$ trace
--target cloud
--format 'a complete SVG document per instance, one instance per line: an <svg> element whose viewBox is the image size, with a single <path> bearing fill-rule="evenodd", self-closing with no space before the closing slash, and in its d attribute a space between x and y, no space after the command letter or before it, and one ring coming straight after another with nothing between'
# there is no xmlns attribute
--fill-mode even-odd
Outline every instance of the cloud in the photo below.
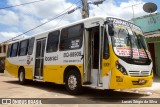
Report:
<svg viewBox="0 0 160 107"><path fill-rule="evenodd" d="M52 21L51 22L44 25L40 27L35 29L34 31L33 29L33 33L36 34L43 32L47 30L54 29L57 27L64 25L71 23L70 22L66 20L57 19ZM39 22L42 23L48 22L48 19L44 19Z"/></svg>
<svg viewBox="0 0 160 107"><path fill-rule="evenodd" d="M6 29L0 29L0 37L3 37L3 40L16 36L13 34L19 34L20 32L24 32L33 28L43 23L56 16L63 11L69 7L72 6L72 8L71 9L77 6L76 5L68 1L70 0L46 0L38 3L31 4L22 6L19 6L11 9L5 10L1 10L0 13L1 20L0 21L0 28L2 27L6 27ZM137 3L139 5L134 6L134 16L137 17L147 14L143 11L142 7L145 2L142 1L144 0L131 0L124 2L118 2L117 4L117 0L106 0L104 3L99 5L99 7L98 7L94 5L90 4L90 17L97 16L111 16L123 18L129 20L133 18L133 14L132 7L127 7ZM64 25L81 19L81 14L80 10L78 10L73 13L69 15L65 15L63 18L61 17L50 22L34 30L27 34L28 35L36 34L42 32L43 32L49 29L53 29L56 27ZM7 0L7 4L10 5L15 5L29 2L33 2L33 0ZM7 35L11 35L12 33L12 36L4 36ZM82 4L81 3L80 1L78 5ZM91 0L94 1L96 0Z"/></svg>
<svg viewBox="0 0 160 107"><path fill-rule="evenodd" d="M98 6L100 7L98 7L94 5L90 5L91 9L91 16L112 16L122 18L129 20L133 18L133 14L132 5L136 4L138 5L133 6L134 12L134 17L138 17L146 14L148 14L143 11L143 4L146 3L141 0L130 0L126 2L122 2L118 5L117 6L116 1L112 0L107 0L107 1L100 5Z"/></svg>
<svg viewBox="0 0 160 107"><path fill-rule="evenodd" d="M43 1L27 5L15 7L14 9L19 12L22 13L33 16L40 18L49 18L53 17L58 14L62 12L62 11L66 9L72 5L74 7L76 7L76 5L66 1L67 0L45 0ZM21 4L24 3L33 2L33 0L8 0L8 4L11 5Z"/></svg>
<svg viewBox="0 0 160 107"><path fill-rule="evenodd" d="M7 26L8 31L5 28L5 30L0 29L0 36L1 37L5 38L4 40L8 39L9 37L3 35L6 34L6 35L8 34L3 32L12 32L10 33L11 35L14 31L16 35L19 32L24 32L29 30L47 21L52 18L53 18L63 11L69 7L72 7L69 9L72 9L77 6L76 5L66 1L67 0L46 0L44 1L40 1L42 2L26 5L20 6L12 8L12 10L4 10L0 12L0 17L2 17L1 21L0 19L0 24L2 24L4 25L0 25L0 28L2 27L6 27ZM64 25L81 18L80 11L75 11L74 13L70 15L64 15L66 16L61 19L62 17L56 19L34 30L29 33L29 35L30 35L38 33L43 32L49 29L53 29L58 26ZM33 2L33 0L7 0L7 4L10 5L14 5L26 3L31 2ZM10 38L13 37L15 36L10 36ZM2 40L3 39L0 39L1 42ZM60 20L60 24L59 22Z"/></svg>
<svg viewBox="0 0 160 107"><path fill-rule="evenodd" d="M24 31L31 29L36 26L40 24L40 21L36 18L34 16L30 16L25 14L19 14L20 20L19 18L20 24L19 26L23 28L21 29Z"/></svg>
<svg viewBox="0 0 160 107"><path fill-rule="evenodd" d="M10 39L22 33L23 32L0 32L1 41L5 41ZM15 39L17 39L24 38L28 36L26 35L22 35L24 36L21 36Z"/></svg>
<svg viewBox="0 0 160 107"><path fill-rule="evenodd" d="M11 26L15 26L19 24L19 18L18 17L14 12L6 10L1 10L0 13L0 24Z"/></svg>

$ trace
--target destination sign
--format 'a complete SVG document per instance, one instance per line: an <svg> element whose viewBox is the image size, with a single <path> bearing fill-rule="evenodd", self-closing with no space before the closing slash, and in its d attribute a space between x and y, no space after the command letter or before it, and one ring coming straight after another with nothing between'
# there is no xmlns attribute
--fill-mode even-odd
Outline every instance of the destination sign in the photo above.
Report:
<svg viewBox="0 0 160 107"><path fill-rule="evenodd" d="M135 30L137 30L141 32L142 32L140 28L139 27L135 25L130 22L120 19L116 18L109 17L106 19L110 22L112 22L114 26L122 26L131 28Z"/></svg>

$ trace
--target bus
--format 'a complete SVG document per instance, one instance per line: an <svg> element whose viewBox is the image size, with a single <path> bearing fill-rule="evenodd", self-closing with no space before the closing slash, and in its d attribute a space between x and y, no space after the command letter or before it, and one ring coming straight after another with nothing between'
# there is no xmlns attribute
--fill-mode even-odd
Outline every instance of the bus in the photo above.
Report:
<svg viewBox="0 0 160 107"><path fill-rule="evenodd" d="M138 88L145 87L149 87L152 85L153 73L152 68L153 64L150 53L149 53L145 38L140 28L130 22L123 19L112 17L95 17L84 19L62 27L58 27L38 34L31 37L9 43L5 67L5 71L14 76L18 78L20 84L25 84L26 80L40 81L45 82L52 82L58 84L64 84L67 90L71 94L78 94L82 91L82 87L89 87L97 89L109 90L122 89Z"/></svg>

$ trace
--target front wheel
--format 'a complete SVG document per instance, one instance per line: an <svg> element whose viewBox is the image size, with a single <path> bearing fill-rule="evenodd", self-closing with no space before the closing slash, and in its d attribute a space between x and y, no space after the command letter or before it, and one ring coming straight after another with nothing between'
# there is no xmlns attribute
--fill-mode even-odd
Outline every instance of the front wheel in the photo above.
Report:
<svg viewBox="0 0 160 107"><path fill-rule="evenodd" d="M24 69L20 69L18 77L19 79L19 83L23 85L23 83L24 85L26 81L25 77L25 73Z"/></svg>
<svg viewBox="0 0 160 107"><path fill-rule="evenodd" d="M66 88L69 93L74 95L79 94L82 92L81 78L80 73L77 72L77 70L70 70L66 76L65 80L65 84Z"/></svg>

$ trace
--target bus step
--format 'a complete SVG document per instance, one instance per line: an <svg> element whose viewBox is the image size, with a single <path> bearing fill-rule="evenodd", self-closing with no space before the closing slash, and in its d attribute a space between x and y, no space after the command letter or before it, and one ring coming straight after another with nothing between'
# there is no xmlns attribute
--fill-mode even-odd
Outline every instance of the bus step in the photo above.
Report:
<svg viewBox="0 0 160 107"><path fill-rule="evenodd" d="M33 79L33 81L37 81L42 82L44 81L40 79Z"/></svg>
<svg viewBox="0 0 160 107"><path fill-rule="evenodd" d="M40 76L34 76L34 79L37 79L42 80L44 78L42 76L38 77Z"/></svg>
<svg viewBox="0 0 160 107"><path fill-rule="evenodd" d="M84 82L83 85L89 85L93 83L90 82Z"/></svg>

